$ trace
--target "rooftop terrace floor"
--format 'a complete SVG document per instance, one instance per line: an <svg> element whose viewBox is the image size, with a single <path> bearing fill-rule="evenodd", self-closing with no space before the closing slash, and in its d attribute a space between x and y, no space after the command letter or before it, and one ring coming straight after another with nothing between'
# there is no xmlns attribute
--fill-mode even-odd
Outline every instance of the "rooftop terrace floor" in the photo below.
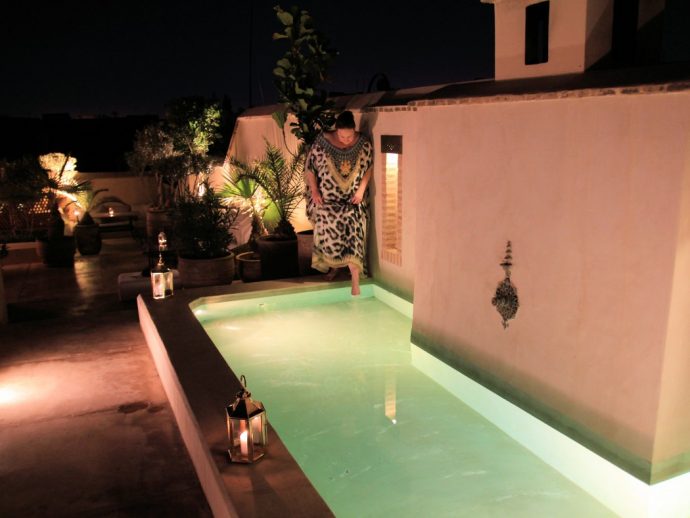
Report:
<svg viewBox="0 0 690 518"><path fill-rule="evenodd" d="M99 256L75 257L75 268L49 268L37 262L2 266L10 324L0 328L0 483L4 491L0 503L0 516L108 516L212 516L179 432L168 401L139 326L136 303L117 300L117 274L141 270L148 262L138 243L130 237L108 237Z"/></svg>

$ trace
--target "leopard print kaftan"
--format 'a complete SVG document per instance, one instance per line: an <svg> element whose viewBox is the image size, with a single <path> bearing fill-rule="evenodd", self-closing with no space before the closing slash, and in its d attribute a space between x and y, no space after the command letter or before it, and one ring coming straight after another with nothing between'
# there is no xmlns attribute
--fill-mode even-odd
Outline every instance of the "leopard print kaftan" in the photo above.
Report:
<svg viewBox="0 0 690 518"><path fill-rule="evenodd" d="M367 273L365 260L368 218L368 202L366 192L361 205L352 204L350 200L359 187L366 172L373 164L373 147L368 138L360 133L356 143L347 149L340 149L331 144L321 133L312 146L307 161L309 169L314 173L324 202L322 206L315 206L307 192L307 214L314 228L314 239L312 259L312 267L324 273L333 268L343 267L352 264L357 266L361 272Z"/></svg>

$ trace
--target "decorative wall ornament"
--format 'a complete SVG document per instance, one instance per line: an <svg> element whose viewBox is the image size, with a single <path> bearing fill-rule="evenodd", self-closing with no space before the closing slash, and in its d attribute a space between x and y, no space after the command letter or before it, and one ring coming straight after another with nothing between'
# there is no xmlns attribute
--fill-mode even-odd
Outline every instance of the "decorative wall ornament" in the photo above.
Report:
<svg viewBox="0 0 690 518"><path fill-rule="evenodd" d="M512 260L512 246L510 241L507 241L506 252L503 262L499 265L505 270L505 278L498 284L495 295L492 299L492 305L494 305L502 318L502 325L505 330L508 326L508 320L514 318L519 307L519 302L516 288L512 283L510 278L511 274Z"/></svg>

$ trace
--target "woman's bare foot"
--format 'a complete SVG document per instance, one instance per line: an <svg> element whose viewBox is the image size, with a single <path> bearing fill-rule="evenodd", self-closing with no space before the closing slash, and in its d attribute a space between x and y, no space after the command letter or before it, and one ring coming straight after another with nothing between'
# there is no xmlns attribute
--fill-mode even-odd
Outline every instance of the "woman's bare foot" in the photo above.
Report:
<svg viewBox="0 0 690 518"><path fill-rule="evenodd" d="M338 269L336 268L330 268L329 272L324 275L324 279L327 281L332 281L334 280L338 273Z"/></svg>
<svg viewBox="0 0 690 518"><path fill-rule="evenodd" d="M351 293L354 297L360 295L359 276L359 269L350 263L349 267L351 275L352 283Z"/></svg>

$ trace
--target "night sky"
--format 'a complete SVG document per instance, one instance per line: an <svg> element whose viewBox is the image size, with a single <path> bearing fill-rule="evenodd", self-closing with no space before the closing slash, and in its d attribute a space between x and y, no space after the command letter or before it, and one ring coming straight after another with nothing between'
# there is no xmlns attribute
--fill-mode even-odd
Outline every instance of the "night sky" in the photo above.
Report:
<svg viewBox="0 0 690 518"><path fill-rule="evenodd" d="M317 28L327 35L339 54L332 67L328 91L348 93L365 91L374 74L385 73L394 89L491 77L493 73L493 7L476 0L428 0L415 9L403 8L399 2L304 0L300 2L208 0L183 1L135 0L106 0L96 1L56 0L42 4L23 0L3 3L0 9L0 115L37 116L47 113L69 113L73 115L160 114L167 100L186 95L229 96L235 109L249 106L250 41L254 41L252 95L254 106L276 101L271 72L286 45L272 41L272 33L281 30L272 7L279 4L286 9L295 3L313 15ZM252 3L254 24L250 24Z"/></svg>

